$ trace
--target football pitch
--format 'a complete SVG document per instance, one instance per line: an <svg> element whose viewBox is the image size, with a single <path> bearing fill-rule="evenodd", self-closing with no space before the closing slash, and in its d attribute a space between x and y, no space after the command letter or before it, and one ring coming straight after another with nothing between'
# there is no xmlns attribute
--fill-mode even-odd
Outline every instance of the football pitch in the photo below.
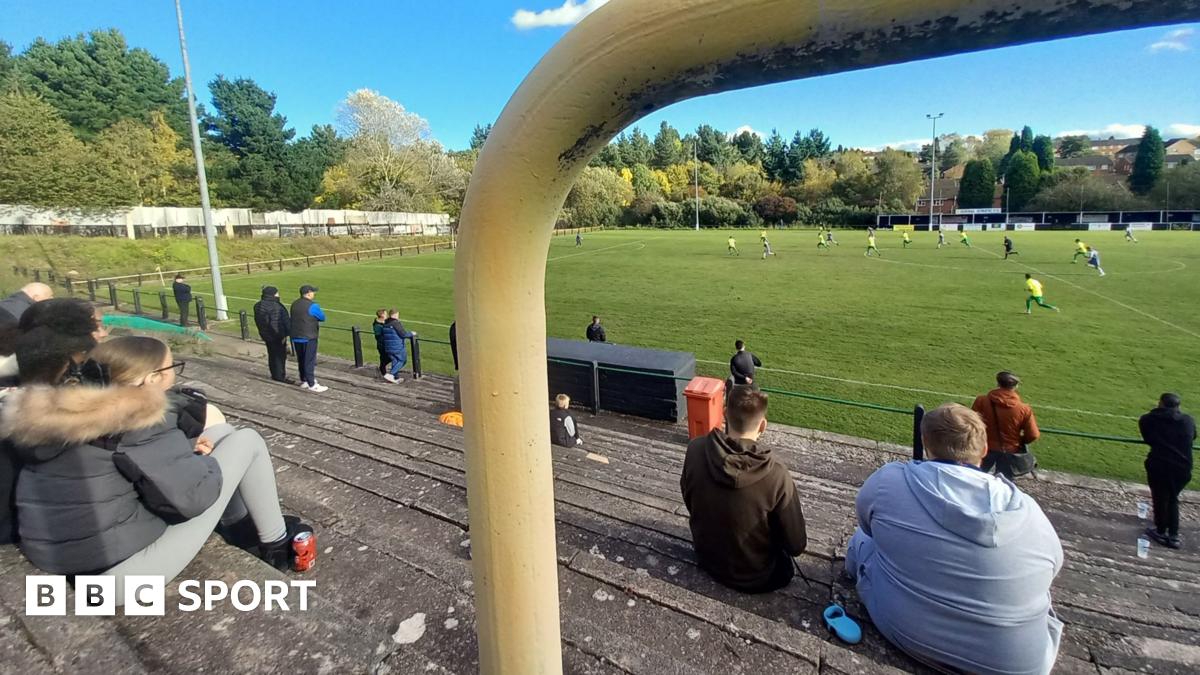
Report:
<svg viewBox="0 0 1200 675"><path fill-rule="evenodd" d="M757 230L735 230L740 256L727 254L728 231L678 231L630 229L587 234L580 249L571 237L554 237L548 254L546 295L548 333L555 337L581 339L593 313L601 316L611 342L694 352L702 374L724 377L735 339L743 339L766 366L758 381L764 387L903 408L953 401L965 403L993 386L996 371L1010 369L1023 377L1021 393L1045 427L1119 436L1137 436L1136 417L1152 407L1163 390L1181 393L1186 410L1200 407L1200 233L1138 232L1139 244L1126 243L1120 232L1010 232L1019 255L1003 260L1002 233L972 232L970 249L952 232L944 249L936 249L936 233L913 233L911 247L904 249L899 232L879 231L880 257L866 257L864 231L835 231L841 245L818 251L816 230L768 231L775 255L763 261ZM452 319L453 252L437 253L224 278L231 309L250 309L264 284L278 285L287 304L303 282L320 286L317 300L330 317L326 327L363 326L366 361L375 359L369 325L376 307L397 307L408 329L444 342ZM880 440L909 442L911 416L774 394L770 420ZM1048 434L1032 447L1043 467L1141 481L1144 446ZM1060 314L1036 306L1025 315L1024 273L1043 281L1046 301L1061 308ZM451 372L448 346L422 342L425 370ZM1107 277L1072 259L1076 237L1098 249ZM351 357L349 332L322 330L321 352ZM196 291L211 290L197 279ZM502 306L481 309L504 313Z"/></svg>

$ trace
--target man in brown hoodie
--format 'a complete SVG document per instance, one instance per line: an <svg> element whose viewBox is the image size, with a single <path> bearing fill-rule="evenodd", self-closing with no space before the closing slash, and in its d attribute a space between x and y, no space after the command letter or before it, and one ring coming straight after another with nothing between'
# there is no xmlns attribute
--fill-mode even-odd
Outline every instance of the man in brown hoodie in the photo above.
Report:
<svg viewBox="0 0 1200 675"><path fill-rule="evenodd" d="M695 550L700 566L719 582L733 589L749 593L769 592L786 586L794 574L792 557L804 552L807 542L805 521L794 484L786 467L772 456L770 450L757 443L766 428L767 395L745 385L734 386L727 400L725 433L718 429L692 441L688 447L680 481L683 498L690 514L689 521Z"/></svg>
<svg viewBox="0 0 1200 675"><path fill-rule="evenodd" d="M1003 456L1022 452L1023 448L1039 438L1040 434L1032 408L1023 402L1017 392L1020 380L1015 374L1008 371L1000 371L996 377L998 387L985 395L977 396L971 408L982 417L987 427L988 451L982 463L983 470L988 471L995 467L1011 479L1011 463L1003 461Z"/></svg>

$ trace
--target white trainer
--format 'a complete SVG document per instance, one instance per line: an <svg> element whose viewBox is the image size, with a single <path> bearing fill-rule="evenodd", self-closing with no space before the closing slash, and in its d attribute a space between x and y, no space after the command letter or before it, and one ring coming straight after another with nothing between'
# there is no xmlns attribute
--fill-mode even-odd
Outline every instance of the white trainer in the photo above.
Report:
<svg viewBox="0 0 1200 675"><path fill-rule="evenodd" d="M315 383L313 386L308 388L309 391L316 393L320 393L328 391L329 387L319 384L321 383Z"/></svg>
<svg viewBox="0 0 1200 675"><path fill-rule="evenodd" d="M307 390L310 389L310 388L307 382L303 381L302 380L299 384L300 388Z"/></svg>
<svg viewBox="0 0 1200 675"><path fill-rule="evenodd" d="M394 377L391 373L387 373L382 377L387 381L392 383L396 383L398 381L395 376Z"/></svg>

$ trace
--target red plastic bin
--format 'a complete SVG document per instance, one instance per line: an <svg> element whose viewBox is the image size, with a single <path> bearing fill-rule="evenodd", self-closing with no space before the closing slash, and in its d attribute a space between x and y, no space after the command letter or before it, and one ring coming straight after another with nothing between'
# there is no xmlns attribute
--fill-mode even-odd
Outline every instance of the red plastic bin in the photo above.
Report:
<svg viewBox="0 0 1200 675"><path fill-rule="evenodd" d="M724 423L724 408L725 382L719 379L697 376L690 381L683 392L687 402L688 434L691 439L706 435L713 429L722 428Z"/></svg>

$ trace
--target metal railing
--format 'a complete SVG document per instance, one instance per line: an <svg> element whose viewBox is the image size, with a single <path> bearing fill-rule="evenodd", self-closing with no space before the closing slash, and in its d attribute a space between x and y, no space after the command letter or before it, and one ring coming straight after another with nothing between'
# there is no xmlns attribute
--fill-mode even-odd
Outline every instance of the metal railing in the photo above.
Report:
<svg viewBox="0 0 1200 675"><path fill-rule="evenodd" d="M791 398L907 416L912 419L911 445L914 459L920 459L924 456L919 427L926 410L920 403L908 408L834 397L773 387L760 387L761 391ZM600 372L616 372L685 381L692 379L658 372L604 365L593 361L567 360L550 357L548 362L590 369L593 386L593 412L598 413L600 409ZM201 329L240 338L245 341L251 341L250 318L244 309L237 313L238 328L236 334L223 331L233 321L215 322L215 311L207 307L202 297L196 297L194 301L197 322ZM1142 438L1088 432L1050 427L1040 427L1042 434L1125 444L1144 445ZM420 336L414 331L412 337L407 339L409 344L409 369L414 379L422 378L424 371L422 361L421 344L428 343L449 347L450 341ZM323 324L321 330L349 334L355 369L366 367L362 338L362 330L358 325L344 326ZM119 293L124 292L130 295L134 311L143 310L139 289L121 289L110 281L105 289L110 305L122 310ZM159 291L162 320L169 320L170 314L166 292ZM92 280L88 280L88 295L94 302L100 287ZM1200 451L1200 444L1193 448Z"/></svg>

